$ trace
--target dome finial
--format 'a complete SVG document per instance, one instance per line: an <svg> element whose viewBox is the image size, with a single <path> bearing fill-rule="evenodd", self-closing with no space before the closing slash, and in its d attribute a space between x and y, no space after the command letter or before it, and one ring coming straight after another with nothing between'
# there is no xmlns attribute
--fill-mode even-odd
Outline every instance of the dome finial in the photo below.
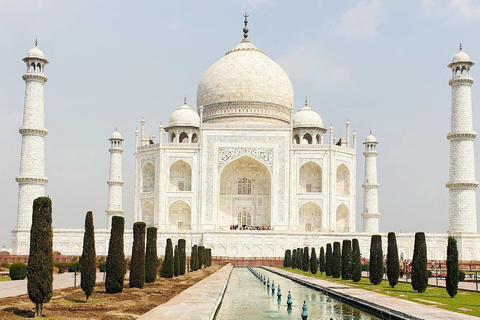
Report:
<svg viewBox="0 0 480 320"><path fill-rule="evenodd" d="M308 98L306 95L305 100L305 107L309 106L308 105Z"/></svg>
<svg viewBox="0 0 480 320"><path fill-rule="evenodd" d="M243 30L244 34L244 39L247 39L248 38L248 34L249 30L247 26L248 22L248 19L246 18L250 17L246 14L248 13L246 11L243 17L246 19L244 19L244 23L245 25Z"/></svg>
<svg viewBox="0 0 480 320"><path fill-rule="evenodd" d="M185 93L184 98L184 105L186 105L187 104L186 95Z"/></svg>
<svg viewBox="0 0 480 320"><path fill-rule="evenodd" d="M35 40L35 48L37 45L37 37Z"/></svg>
<svg viewBox="0 0 480 320"><path fill-rule="evenodd" d="M372 132L370 129L370 134L371 136Z"/></svg>
<svg viewBox="0 0 480 320"><path fill-rule="evenodd" d="M460 43L459 47L459 51L462 51L462 44Z"/></svg>
<svg viewBox="0 0 480 320"><path fill-rule="evenodd" d="M118 127L117 128L116 126L115 131L118 131Z"/></svg>

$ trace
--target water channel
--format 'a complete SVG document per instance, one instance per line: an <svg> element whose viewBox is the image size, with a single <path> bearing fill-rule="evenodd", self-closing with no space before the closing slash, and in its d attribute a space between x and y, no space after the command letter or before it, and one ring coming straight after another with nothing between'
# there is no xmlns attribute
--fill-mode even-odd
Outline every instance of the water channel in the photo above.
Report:
<svg viewBox="0 0 480 320"><path fill-rule="evenodd" d="M281 299L277 299L277 290L272 294L271 287L267 288L248 268L237 267L233 269L220 309L217 314L216 319L221 320L255 319L301 319L303 301L306 301L309 316L307 320L328 319L355 319L368 320L381 319L329 297L320 292L302 285L293 281L260 268L252 268L267 277L270 282L275 281L275 290L280 285L282 294ZM287 309L287 297L289 290L291 294L293 303L291 309Z"/></svg>

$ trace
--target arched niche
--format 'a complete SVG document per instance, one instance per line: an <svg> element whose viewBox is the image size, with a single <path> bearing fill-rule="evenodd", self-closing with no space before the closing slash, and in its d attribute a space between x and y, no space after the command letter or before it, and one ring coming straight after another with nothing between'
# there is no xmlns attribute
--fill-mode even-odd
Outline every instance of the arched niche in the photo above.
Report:
<svg viewBox="0 0 480 320"><path fill-rule="evenodd" d="M142 192L149 192L154 191L155 185L155 170L154 165L149 162L147 162L143 165L142 170Z"/></svg>
<svg viewBox="0 0 480 320"><path fill-rule="evenodd" d="M322 170L320 166L314 162L310 161L302 165L299 171L299 185L298 189L300 193L322 193Z"/></svg>
<svg viewBox="0 0 480 320"><path fill-rule="evenodd" d="M185 202L181 200L172 203L169 208L169 223L172 230L191 230L191 209L189 205Z"/></svg>
<svg viewBox="0 0 480 320"><path fill-rule="evenodd" d="M299 209L299 227L304 231L321 231L322 225L322 211L320 207L315 203L310 201L302 205Z"/></svg>
<svg viewBox="0 0 480 320"><path fill-rule="evenodd" d="M182 132L179 136L179 143L188 143L188 134L186 132Z"/></svg>
<svg viewBox="0 0 480 320"><path fill-rule="evenodd" d="M182 160L178 160L172 164L170 168L169 191L191 191L192 171L190 165L186 162Z"/></svg>
<svg viewBox="0 0 480 320"><path fill-rule="evenodd" d="M345 164L341 164L337 169L336 180L336 193L338 194L349 195L350 193L350 175L349 170Z"/></svg>
<svg viewBox="0 0 480 320"><path fill-rule="evenodd" d="M141 220L146 223L147 227L154 226L155 226L154 219L154 208L152 203L148 201L147 201L142 204L142 212L141 216L142 216Z"/></svg>
<svg viewBox="0 0 480 320"><path fill-rule="evenodd" d="M342 203L337 207L336 214L336 231L343 232L348 232L349 230L349 210L347 206L346 205Z"/></svg>

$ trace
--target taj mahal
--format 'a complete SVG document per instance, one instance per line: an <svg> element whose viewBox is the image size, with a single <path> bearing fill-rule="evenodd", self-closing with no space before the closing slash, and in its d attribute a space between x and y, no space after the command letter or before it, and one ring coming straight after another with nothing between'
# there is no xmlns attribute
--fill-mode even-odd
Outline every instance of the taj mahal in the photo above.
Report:
<svg viewBox="0 0 480 320"><path fill-rule="evenodd" d="M209 68L198 84L195 109L188 100L170 115L167 126L158 125L158 135L145 135L149 120L141 119L140 128L134 132L135 148L135 171L126 173L134 176L134 219L158 228L158 251L163 254L166 239L186 239L187 245L202 244L218 257L283 257L285 250L294 247L320 247L330 242L358 238L363 256L368 256L371 235L379 233L379 202L377 172L378 141L372 134L358 139L348 120L339 130L327 125L306 98L301 108L294 107L294 93L291 81L283 69L249 40L246 15L243 39ZM475 179L474 140L477 134L473 131L470 70L474 64L461 48L448 66L451 70L451 131L446 135L450 145L450 176L446 186L449 190L449 233L427 234L428 259L446 260L447 235L456 235L461 260L480 260L480 236L477 232L475 188L479 185ZM45 195L45 136L44 119L49 113L44 107L43 88L48 79L45 72L48 62L36 43L24 59L26 71L23 75L26 86L23 125L19 128L22 136L20 172L16 179L19 185L17 223L11 234L12 254L28 254L33 199ZM107 229L96 229L96 254L107 255L111 216L125 214L122 205L122 177L123 137L116 130L109 139L110 171L106 212ZM69 255L80 255L82 249L83 229L54 229L54 250ZM356 209L357 155L359 149L364 158L363 209ZM414 233L397 233L399 253L410 258L413 253ZM131 254L132 231L127 229L125 233L125 254ZM357 218L363 220L363 230L356 230Z"/></svg>

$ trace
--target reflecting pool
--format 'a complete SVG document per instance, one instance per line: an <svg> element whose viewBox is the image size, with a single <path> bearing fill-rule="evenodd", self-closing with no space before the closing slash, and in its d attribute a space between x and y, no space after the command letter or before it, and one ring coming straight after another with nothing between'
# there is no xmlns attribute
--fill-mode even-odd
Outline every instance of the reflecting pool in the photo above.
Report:
<svg viewBox="0 0 480 320"><path fill-rule="evenodd" d="M319 291L306 287L293 281L275 274L263 269L257 268L251 268L266 277L271 285L274 280L275 290L272 294L271 286L267 288L248 268L237 267L232 270L231 277L220 308L215 319L222 320L257 319L301 319L303 301L306 301L307 309L309 315L308 320L327 319L381 319L358 309L337 301L325 295ZM292 298L292 306L289 310L287 307L287 297L289 290ZM282 295L278 300L277 293L278 284L280 286Z"/></svg>

